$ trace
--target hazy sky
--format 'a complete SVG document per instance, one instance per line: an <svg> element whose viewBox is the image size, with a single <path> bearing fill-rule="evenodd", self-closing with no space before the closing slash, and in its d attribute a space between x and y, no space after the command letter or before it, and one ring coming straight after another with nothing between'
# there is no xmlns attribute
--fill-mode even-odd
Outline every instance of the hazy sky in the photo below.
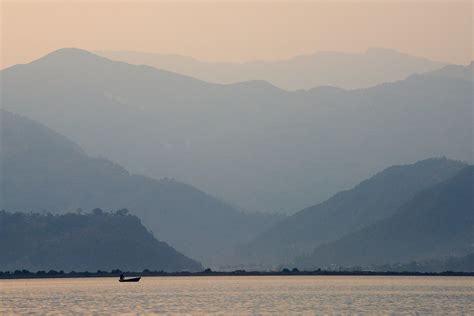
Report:
<svg viewBox="0 0 474 316"><path fill-rule="evenodd" d="M205 1L172 2L164 1L49 1L1 0L1 37L2 67L18 63L28 62L60 47L76 47L91 50L129 50L187 55L209 61L245 61L259 59L277 59L324 50L358 52L374 46L392 48L408 53L438 60L464 64L473 59L473 1L395 1L391 0L367 1L319 1L305 2L299 1L277 2L267 1L257 2Z"/></svg>

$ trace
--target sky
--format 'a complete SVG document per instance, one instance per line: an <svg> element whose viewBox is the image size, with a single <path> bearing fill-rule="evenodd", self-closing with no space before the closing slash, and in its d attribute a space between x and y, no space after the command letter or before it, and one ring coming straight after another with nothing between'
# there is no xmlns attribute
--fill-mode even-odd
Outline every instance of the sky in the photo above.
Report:
<svg viewBox="0 0 474 316"><path fill-rule="evenodd" d="M77 0L55 1L0 0L1 36L1 54L0 67L4 68L17 63L27 63L61 47L75 47L90 50L127 50L184 55L207 61L228 61L241 62L255 60L274 60L321 51L362 52L371 47L391 48L403 52L436 60L467 65L473 58L473 1L395 1L391 0L367 1L296 1L278 2L266 0L258 2L238 1L98 1Z"/></svg>

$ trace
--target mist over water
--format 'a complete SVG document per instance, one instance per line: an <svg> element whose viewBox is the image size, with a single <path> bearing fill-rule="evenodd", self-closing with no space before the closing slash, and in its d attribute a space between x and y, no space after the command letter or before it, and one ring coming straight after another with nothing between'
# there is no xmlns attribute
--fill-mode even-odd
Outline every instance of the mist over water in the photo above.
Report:
<svg viewBox="0 0 474 316"><path fill-rule="evenodd" d="M179 313L196 314L204 313L247 314L315 313L322 314L404 314L416 311L422 314L451 315L474 314L474 294L473 279L469 277L347 277L322 276L306 277L291 276L275 277L149 277L136 284L121 284L114 278L26 280L0 280L0 294L2 298L0 313L49 313L74 314L164 313L175 314Z"/></svg>

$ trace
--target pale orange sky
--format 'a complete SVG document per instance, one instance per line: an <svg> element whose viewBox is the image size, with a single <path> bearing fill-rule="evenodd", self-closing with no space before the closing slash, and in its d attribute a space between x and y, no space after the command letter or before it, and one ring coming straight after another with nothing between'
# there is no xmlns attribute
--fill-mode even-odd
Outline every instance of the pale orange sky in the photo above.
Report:
<svg viewBox="0 0 474 316"><path fill-rule="evenodd" d="M188 55L202 60L217 61L245 61L259 59L273 60L290 57L295 55L327 50L349 52L359 52L375 46L396 49L400 51L437 60L465 64L473 60L473 1L346 1L319 1L307 2L297 1L279 2L267 1L259 2L205 1L176 2L160 1L49 1L1 0L2 4L0 11L1 25L1 68L18 63L26 63L56 49L64 47L75 47L91 50L128 50Z"/></svg>

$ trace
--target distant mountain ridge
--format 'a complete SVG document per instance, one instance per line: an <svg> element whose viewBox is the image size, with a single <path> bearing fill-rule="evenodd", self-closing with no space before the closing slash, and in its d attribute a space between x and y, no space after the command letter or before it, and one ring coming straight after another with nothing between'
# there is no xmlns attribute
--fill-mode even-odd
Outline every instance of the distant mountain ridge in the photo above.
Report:
<svg viewBox="0 0 474 316"><path fill-rule="evenodd" d="M103 213L98 210L93 214L71 214L59 215L10 213L0 210L0 248L2 252L0 259L0 271L11 271L25 269L35 271L42 270L87 271L91 272L118 269L125 271L141 271L145 269L150 269L168 271L199 271L203 269L199 263L182 255L165 243L157 240L145 228L137 217L119 213Z"/></svg>
<svg viewBox="0 0 474 316"><path fill-rule="evenodd" d="M139 175L133 175L120 166L106 159L89 157L83 150L63 136L36 122L21 116L0 109L0 130L1 134L0 155L2 157L0 167L0 209L25 212L46 210L57 213L75 211L78 207L87 210L99 207L105 210L127 208L140 217L146 227L153 230L155 235L191 257L202 259L207 264L218 264L216 257L222 259L223 252L248 239L278 219L272 215L245 214L193 187L170 179L157 180Z"/></svg>
<svg viewBox="0 0 474 316"><path fill-rule="evenodd" d="M452 256L464 256L472 253L474 249L474 166L467 166L452 178L420 192L398 210L394 215L352 234L346 236L336 241L321 245L309 256L300 258L297 262L298 266L304 268L319 266L365 266L433 259Z"/></svg>
<svg viewBox="0 0 474 316"><path fill-rule="evenodd" d="M447 76L419 75L400 81L352 91L329 87L321 87L305 91L287 92L260 80L226 85L212 84L148 66L137 66L110 60L79 49L61 49L29 64L13 66L1 72L2 108L30 117L73 140L93 156L106 157L134 173L159 178L169 177L198 187L233 204L251 211L294 212L327 199L334 193L354 185L386 166L433 157L446 156L465 161L472 161L473 132L472 125L472 82Z"/></svg>
<svg viewBox="0 0 474 316"><path fill-rule="evenodd" d="M279 262L291 262L294 257L310 252L319 245L336 240L350 233L355 232L376 222L391 216L397 211L399 207L412 198L421 191L448 179L457 174L467 164L457 161L449 160L445 158L432 158L409 165L392 166L363 181L352 189L340 192L323 203L302 210L289 217L262 233L241 249L240 256L247 257L249 261L264 263Z"/></svg>
<svg viewBox="0 0 474 316"><path fill-rule="evenodd" d="M364 88L376 85L381 83L401 80L413 74L427 72L443 67L446 63L432 61L427 59L404 54L391 49L375 48L370 48L366 51L358 53L322 52L297 56L283 60L271 61L257 61L240 63L220 62L203 62L193 58L185 56L123 51L97 51L99 55L115 60L123 61L133 64L143 64L197 78L209 82L226 84L254 80L265 80L280 88L288 90L309 89L321 86L332 86L349 89Z"/></svg>
<svg viewBox="0 0 474 316"><path fill-rule="evenodd" d="M429 75L439 77L446 77L450 78L463 80L472 82L474 79L474 60L469 65L465 66L457 65L449 65L444 67L437 70L432 71L426 74Z"/></svg>

